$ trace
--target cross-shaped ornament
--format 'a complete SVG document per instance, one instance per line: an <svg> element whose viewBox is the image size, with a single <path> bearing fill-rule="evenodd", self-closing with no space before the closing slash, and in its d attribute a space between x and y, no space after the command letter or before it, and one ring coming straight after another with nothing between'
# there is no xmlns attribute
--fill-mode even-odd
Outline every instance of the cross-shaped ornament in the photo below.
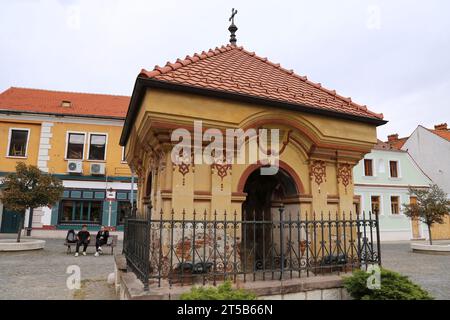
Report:
<svg viewBox="0 0 450 320"><path fill-rule="evenodd" d="M231 20L233 25L234 23L234 16L239 12L233 8L232 9L232 14L230 18L229 19L230 22Z"/></svg>

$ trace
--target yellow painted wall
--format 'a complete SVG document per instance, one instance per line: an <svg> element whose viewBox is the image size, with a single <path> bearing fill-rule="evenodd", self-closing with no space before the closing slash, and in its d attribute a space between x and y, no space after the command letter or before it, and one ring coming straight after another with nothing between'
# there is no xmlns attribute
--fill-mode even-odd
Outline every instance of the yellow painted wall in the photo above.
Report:
<svg viewBox="0 0 450 320"><path fill-rule="evenodd" d="M211 125L216 124L218 128L223 126L228 127L235 127L240 124L244 124L253 118L263 117L265 113L274 113L278 116L293 120L297 120L305 124L321 138L325 141L335 142L345 140L349 143L361 144L376 143L376 126L359 122L285 110L267 106L207 97L185 93L175 93L164 90L150 89L146 94L143 100L141 109L135 123L137 126L143 124L143 117L146 112L151 112L152 118L156 120L161 117L164 119L182 120L191 125L192 121L201 119Z"/></svg>
<svg viewBox="0 0 450 320"><path fill-rule="evenodd" d="M33 122L11 121L5 121L1 120L0 123L0 172L10 172L15 171L15 167L18 161L24 162L29 165L36 165L37 163L41 127L40 123ZM8 157L8 146L9 132L10 128L25 128L30 129L30 134L26 158L16 157Z"/></svg>
<svg viewBox="0 0 450 320"><path fill-rule="evenodd" d="M52 146L49 152L50 156L50 160L48 163L50 173L65 174L67 169L67 162L65 158L67 134L68 131L78 132L82 132L86 134L86 140L84 149L83 172L85 174L89 174L90 167L90 163L106 163L106 174L109 176L130 176L129 166L121 161L122 153L122 149L119 144L119 139L121 134L122 128L121 126L91 125L93 124L82 124L55 122L52 131L53 137L51 141ZM104 133L108 135L107 142L106 156L105 161L101 161L87 160L89 147L88 136L89 133Z"/></svg>
<svg viewBox="0 0 450 320"><path fill-rule="evenodd" d="M157 145L151 144L158 132L184 126L193 127L193 120L203 120L203 128L216 128L221 129L254 127L254 123L263 121L268 126L288 130L294 128L295 142L290 142L280 159L298 174L304 188L302 193L305 197L300 201L302 210L321 212L335 211L348 212L353 209L353 181L346 187L337 179L337 169L338 163L356 164L376 143L376 126L360 122L279 109L262 105L252 104L190 94L151 89L147 91L138 114L132 128L126 149L127 160L135 165L141 181L150 169L149 156ZM216 210L240 213L241 202L246 198L235 194L242 174L248 165L233 165L228 175L222 181L210 166L198 166L184 176L168 160L165 172L165 188L169 192L164 201L164 208L174 209L177 214L184 209L189 213L195 208L197 212L205 209L211 213ZM327 172L326 181L319 187L310 179L309 163L313 156L326 161ZM312 155L312 146L322 149ZM157 195L153 199L158 201L162 199ZM159 165L153 163L155 171ZM155 202L155 207L161 207Z"/></svg>
<svg viewBox="0 0 450 320"><path fill-rule="evenodd" d="M84 150L83 171L83 175L90 175L90 163L106 163L106 174L109 176L130 176L131 172L126 162L122 162L122 149L119 144L119 140L123 126L111 125L104 125L84 124L61 122L53 122L55 124L51 129L52 136L50 139L51 148L49 152L50 159L47 163L50 173L57 174L67 174L67 161L65 160L67 133L69 131L82 132L86 133L86 141ZM9 121L2 120L0 123L0 172L14 172L17 161L22 161L27 164L37 166L41 131L41 123L36 121L8 120ZM9 132L9 128L26 128L30 129L30 135L26 158L11 157L7 157L7 152ZM107 140L106 161L92 161L86 160L88 155L88 133L106 133L108 136ZM45 122L52 122L51 119Z"/></svg>
<svg viewBox="0 0 450 320"><path fill-rule="evenodd" d="M433 240L444 240L450 239L450 215L447 215L444 219L444 223L442 224L434 224L431 231Z"/></svg>

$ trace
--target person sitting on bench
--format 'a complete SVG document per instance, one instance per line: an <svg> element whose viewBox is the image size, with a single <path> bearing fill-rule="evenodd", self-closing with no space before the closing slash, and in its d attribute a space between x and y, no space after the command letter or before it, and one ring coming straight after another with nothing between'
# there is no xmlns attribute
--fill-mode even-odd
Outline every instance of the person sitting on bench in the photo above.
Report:
<svg viewBox="0 0 450 320"><path fill-rule="evenodd" d="M78 232L77 237L76 251L75 256L77 257L79 254L79 248L82 244L83 246L83 253L82 253L85 257L86 253L86 250L89 244L90 240L90 234L87 230L87 225L83 225L82 228L82 230Z"/></svg>
<svg viewBox="0 0 450 320"><path fill-rule="evenodd" d="M99 253L102 253L102 249L101 246L107 243L109 235L109 233L103 225L100 230L97 234L96 239L96 251L95 256L99 256Z"/></svg>

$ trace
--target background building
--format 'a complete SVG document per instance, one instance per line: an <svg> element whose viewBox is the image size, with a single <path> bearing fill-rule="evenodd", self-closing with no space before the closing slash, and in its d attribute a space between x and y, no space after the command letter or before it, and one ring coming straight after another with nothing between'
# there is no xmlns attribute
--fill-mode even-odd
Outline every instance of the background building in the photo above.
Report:
<svg viewBox="0 0 450 320"><path fill-rule="evenodd" d="M419 125L409 137L398 139L398 135L394 134L389 136L388 143L394 147L408 152L421 169L430 177L430 179L446 192L450 198L450 131L446 123L434 125L434 129L429 129ZM448 215L445 220L444 224L434 226L432 230L433 239L450 239L450 215Z"/></svg>
<svg viewBox="0 0 450 320"><path fill-rule="evenodd" d="M81 224L87 223L92 230L102 225L120 229L123 222L123 213L130 207L131 173L123 157L123 148L119 146L119 140L130 97L119 96L65 92L18 88L11 88L0 94L0 177L15 170L15 165L19 161L38 166L40 170L54 175L61 179L65 188L61 201L50 208L35 208L32 220L32 226L35 230L79 228ZM15 232L18 227L17 213L5 210L0 206L0 218L1 232ZM29 225L28 213L25 219L25 226Z"/></svg>
<svg viewBox="0 0 450 320"><path fill-rule="evenodd" d="M370 154L366 154L362 160L354 167L353 172L355 183L355 193L360 199L358 210L367 214L376 212L379 214L380 228L380 236L382 241L420 239L426 237L427 227L416 221L412 221L403 214L402 205L415 200L409 196L408 186L419 187L428 187L431 181L416 164L408 153L405 151L392 148L389 144L379 141Z"/></svg>

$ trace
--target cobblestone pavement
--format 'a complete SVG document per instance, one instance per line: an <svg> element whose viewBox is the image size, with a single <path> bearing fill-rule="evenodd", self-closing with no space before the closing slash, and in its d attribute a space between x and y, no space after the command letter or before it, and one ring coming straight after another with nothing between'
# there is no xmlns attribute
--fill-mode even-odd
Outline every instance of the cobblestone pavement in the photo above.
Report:
<svg viewBox="0 0 450 320"><path fill-rule="evenodd" d="M109 248L104 248L105 254L94 258L95 247L89 247L87 251L88 255L76 257L72 254L68 255L61 239L46 239L46 247L42 250L23 252L0 252L0 300L5 299L116 299L113 286L107 283L107 276L114 271L114 260ZM66 273L67 267L73 265L79 265L81 273L82 286L80 290L69 290L66 285L66 281L70 274ZM115 252L121 252L123 242L119 241L118 247L115 248ZM0 235L2 239L6 235Z"/></svg>
<svg viewBox="0 0 450 320"><path fill-rule="evenodd" d="M108 254L97 257L93 256L95 248L89 247L87 256L74 257L73 254L67 255L61 239L46 239L45 249L36 251L9 253L0 253L0 299L116 299L113 287L107 284L107 276L114 271L113 256ZM412 253L409 242L399 242L397 243L383 243L382 249L383 266L387 268L408 276L427 290L436 298L450 300L450 255L444 256ZM66 279L70 275L66 273L67 267L73 265L80 265L82 283L81 290L69 290L66 285ZM119 242L116 252L121 252L123 243ZM107 254L110 250L105 250Z"/></svg>
<svg viewBox="0 0 450 320"><path fill-rule="evenodd" d="M381 250L383 267L400 273L409 277L413 281L429 291L431 295L437 299L441 299L450 300L450 255L435 255L429 254L413 253L410 248L410 241L405 242L391 243L384 243ZM435 241L436 244L450 244L450 242L441 242Z"/></svg>

